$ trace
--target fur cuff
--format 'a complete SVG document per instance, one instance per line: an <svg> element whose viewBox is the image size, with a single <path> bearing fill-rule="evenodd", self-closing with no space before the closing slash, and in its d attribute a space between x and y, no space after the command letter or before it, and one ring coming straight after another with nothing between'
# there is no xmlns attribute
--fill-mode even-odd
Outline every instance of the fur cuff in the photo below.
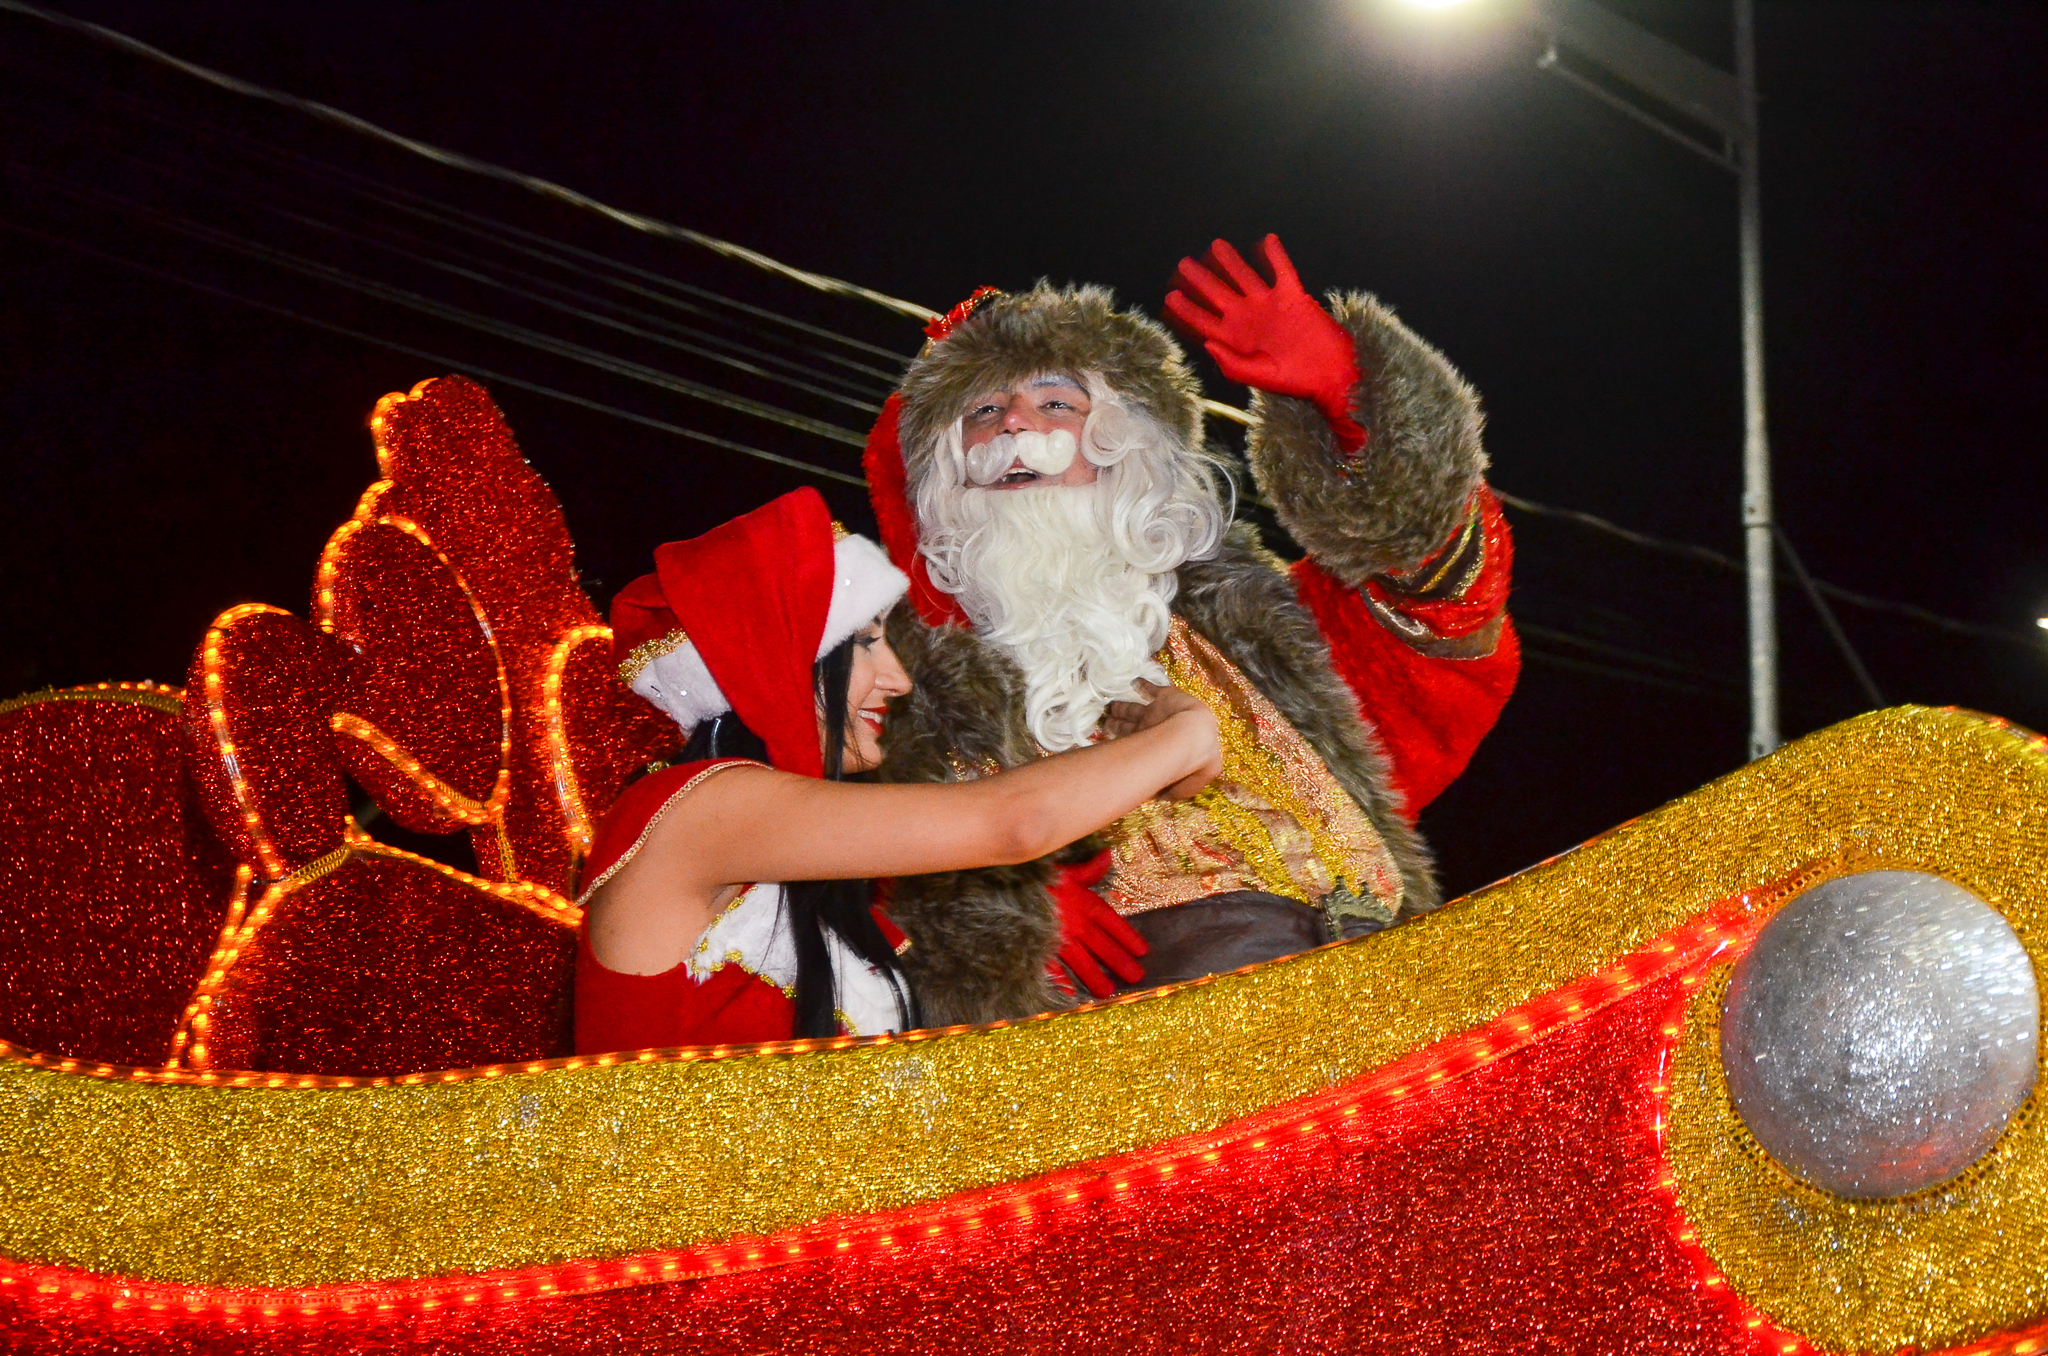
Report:
<svg viewBox="0 0 2048 1356"><path fill-rule="evenodd" d="M1425 343L1369 294L1332 295L1330 311L1353 338L1362 379L1351 400L1354 414L1370 439L1355 461L1340 457L1334 436L1320 413L1306 400L1254 391L1254 424L1246 451L1254 477L1289 534L1331 574L1354 587L1379 574L1408 572L1439 550L1463 519L1469 499L1486 467L1478 396L1439 352Z"/></svg>
<svg viewBox="0 0 2048 1356"><path fill-rule="evenodd" d="M939 1026L1020 1018L1068 1005L1049 980L1046 968L1059 946L1060 930L1051 890L1058 869L1049 857L1022 864L897 879L887 907L890 918L911 940L901 960L920 1001L926 1025ZM883 782L941 783L965 780L1032 761L1038 754L1023 720L1023 677L1016 665L961 627L929 627L907 609L898 609L888 621L889 641L918 683L911 693L893 702L883 735L884 760L875 776Z"/></svg>

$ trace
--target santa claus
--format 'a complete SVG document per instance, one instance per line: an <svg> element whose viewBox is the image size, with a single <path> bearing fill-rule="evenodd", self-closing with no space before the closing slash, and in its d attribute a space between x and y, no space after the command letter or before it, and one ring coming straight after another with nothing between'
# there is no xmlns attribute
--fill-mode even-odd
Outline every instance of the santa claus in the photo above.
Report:
<svg viewBox="0 0 2048 1356"><path fill-rule="evenodd" d="M1436 908L1441 898L1414 818L1463 768L1514 688L1520 657L1507 614L1509 532L1485 483L1479 401L1451 365L1368 294L1331 295L1327 311L1305 292L1276 238L1265 239L1260 273L1219 240L1205 261L1185 260L1166 310L1254 395L1247 457L1253 478L1306 558L1288 567L1233 517L1231 478L1204 440L1201 390L1168 331L1094 287L1039 287L1015 296L984 289L938 322L871 434L866 463L884 543L911 579L915 611L901 608L891 635L916 684L888 724L883 778L924 781L969 778L1098 738L1106 707L1167 682L1201 699L1218 714L1227 751L1223 775L1192 802L1152 801L1094 840L1030 864L896 881L888 912L911 940L904 962L932 1022L990 1021L1060 1006L1056 953L1095 992L1108 989L1102 967L1147 985L1192 978L1373 930Z"/></svg>

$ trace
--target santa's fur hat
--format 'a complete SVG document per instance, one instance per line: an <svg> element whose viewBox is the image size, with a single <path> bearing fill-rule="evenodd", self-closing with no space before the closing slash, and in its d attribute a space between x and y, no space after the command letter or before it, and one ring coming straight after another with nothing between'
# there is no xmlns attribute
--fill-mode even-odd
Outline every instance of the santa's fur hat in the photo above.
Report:
<svg viewBox="0 0 2048 1356"><path fill-rule="evenodd" d="M1128 408L1150 419L1187 449L1202 447L1201 391L1179 344L1160 324L1135 311L1118 310L1111 291L1092 285L1056 288L1043 281L1026 293L1008 295L986 287L927 328L932 340L909 367L897 394L891 396L869 436L865 465L880 534L892 560L911 576L911 596L928 622L966 622L954 599L931 584L917 550L919 534L909 488L940 451L948 431L976 397L1043 373L1069 373L1094 377Z"/></svg>

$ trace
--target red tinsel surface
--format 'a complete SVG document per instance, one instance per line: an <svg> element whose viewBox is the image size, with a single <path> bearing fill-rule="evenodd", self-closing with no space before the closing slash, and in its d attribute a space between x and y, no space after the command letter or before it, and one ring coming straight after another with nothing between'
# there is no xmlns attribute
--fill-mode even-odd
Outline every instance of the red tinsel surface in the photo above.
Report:
<svg viewBox="0 0 2048 1356"><path fill-rule="evenodd" d="M233 862L211 837L182 770L184 756L177 714L130 701L42 700L0 716L0 940L0 1038L47 1052L114 1063L152 1065L167 1057L171 1033L220 929L233 881Z"/></svg>
<svg viewBox="0 0 2048 1356"><path fill-rule="evenodd" d="M573 931L514 902L499 899L423 864L359 854L335 871L288 895L243 949L213 1008L210 1044L214 1067L330 1074L387 1074L561 1055L570 1050L568 995L576 945Z"/></svg>
<svg viewBox="0 0 2048 1356"><path fill-rule="evenodd" d="M278 609L243 607L224 613L209 631L192 661L185 714L192 778L216 834L263 879L284 874L328 854L340 845L349 805L345 781L333 751L329 717L345 651L336 641Z"/></svg>
<svg viewBox="0 0 2048 1356"><path fill-rule="evenodd" d="M557 790L558 772L549 750L543 682L552 647L571 628L601 621L577 582L571 541L554 494L522 457L508 426L484 389L460 377L443 377L410 399L380 404L376 427L384 473L392 483L376 507L419 525L459 571L486 618L505 668L512 703L511 784L502 819L519 877L573 896L576 856ZM588 813L600 816L624 774L675 746L675 727L611 681L611 698L636 708L600 725L572 723L568 732L574 775L593 784L586 796ZM487 876L507 875L497 855L495 828L476 833L479 868ZM447 699L433 690L414 691L430 703Z"/></svg>
<svg viewBox="0 0 2048 1356"><path fill-rule="evenodd" d="M346 676L335 683L336 707L367 721L451 791L478 805L490 801L498 781L504 728L499 656L459 576L425 543L392 524L371 524L348 536L335 556L333 631L346 648ZM439 834L463 830L465 821L431 795L418 778L358 738L335 738L331 746L350 773L396 823L420 833ZM493 854L479 852L479 862L489 863Z"/></svg>

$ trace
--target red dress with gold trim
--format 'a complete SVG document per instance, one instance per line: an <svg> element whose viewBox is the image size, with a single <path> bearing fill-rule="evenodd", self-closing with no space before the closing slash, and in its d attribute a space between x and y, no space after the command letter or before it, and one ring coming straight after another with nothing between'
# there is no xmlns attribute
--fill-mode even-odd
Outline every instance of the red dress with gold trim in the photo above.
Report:
<svg viewBox="0 0 2048 1356"><path fill-rule="evenodd" d="M787 1040L795 1036L795 951L780 884L765 882L748 886L701 935L688 957L667 971L650 975L627 974L604 967L594 956L586 930L579 940L576 974L576 1046L579 1053ZM763 765L750 760L722 759L681 764L643 777L619 798L598 833L585 901L638 852L662 815L706 778L734 767ZM827 928L823 935L832 965L840 1028L847 1034L866 1035L901 1029L901 1012L891 980Z"/></svg>

